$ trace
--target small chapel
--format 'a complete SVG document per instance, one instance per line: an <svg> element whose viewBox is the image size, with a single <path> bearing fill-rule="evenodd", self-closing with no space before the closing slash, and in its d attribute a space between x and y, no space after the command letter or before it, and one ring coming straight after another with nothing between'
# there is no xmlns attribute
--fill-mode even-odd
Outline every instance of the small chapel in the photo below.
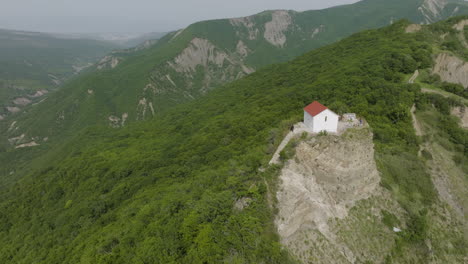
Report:
<svg viewBox="0 0 468 264"><path fill-rule="evenodd" d="M335 113L317 101L313 102L304 108L304 123L307 128L311 129L313 133L319 133L324 131L332 133L337 133L338 129L339 115Z"/></svg>

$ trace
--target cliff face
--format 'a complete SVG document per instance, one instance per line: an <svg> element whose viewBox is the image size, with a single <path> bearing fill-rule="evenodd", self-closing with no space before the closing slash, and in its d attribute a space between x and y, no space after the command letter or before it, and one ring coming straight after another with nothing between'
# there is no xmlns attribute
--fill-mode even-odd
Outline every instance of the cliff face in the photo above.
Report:
<svg viewBox="0 0 468 264"><path fill-rule="evenodd" d="M459 58L454 56L447 53L439 54L435 61L435 64L432 70L432 74L438 74L441 78L444 81L463 85L466 89L468 86L468 63L467 63Z"/></svg>
<svg viewBox="0 0 468 264"><path fill-rule="evenodd" d="M372 140L372 135L367 128L347 132L342 136L326 136L314 137L297 145L295 158L288 161L281 172L278 195L278 213L276 223L282 243L288 247L293 254L305 263L353 263L359 258L370 259L378 263L382 262L384 257L393 246L394 233L381 223L381 210L387 210L402 216L402 210L386 191L379 186L380 178L374 158L374 146ZM369 231L360 233L364 226L370 227L374 230L380 230L379 239L368 237ZM357 229L350 233L345 230Z"/></svg>
<svg viewBox="0 0 468 264"><path fill-rule="evenodd" d="M418 10L420 11L424 18L425 19L425 23L429 24L434 22L440 19L441 18L443 9L444 9L448 2L448 0L425 0Z"/></svg>

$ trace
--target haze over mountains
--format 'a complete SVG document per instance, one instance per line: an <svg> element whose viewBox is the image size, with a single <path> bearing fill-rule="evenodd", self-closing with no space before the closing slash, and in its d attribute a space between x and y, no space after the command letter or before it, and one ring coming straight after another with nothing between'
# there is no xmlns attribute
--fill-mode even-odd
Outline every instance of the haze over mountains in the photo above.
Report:
<svg viewBox="0 0 468 264"><path fill-rule="evenodd" d="M115 52L105 57L96 67L96 71L67 84L62 91L42 104L27 110L29 114L13 117L18 128L10 137L26 134L26 138L52 138L80 123L80 127L95 124L105 124L113 126L122 126L126 123L149 118L179 103L191 100L222 84L241 78L269 64L287 61L305 52L333 42L360 30L387 25L404 17L416 23L429 23L453 15L466 13L468 9L464 1L402 1L365 0L351 5L341 6L323 10L301 12L289 11L268 11L249 17L199 22L179 31L168 34L155 45L147 46L145 50ZM34 133L30 130L34 127Z"/></svg>
<svg viewBox="0 0 468 264"><path fill-rule="evenodd" d="M468 82L466 75L468 52L468 6L464 1L426 0L365 0L354 4L304 12L282 10L266 11L247 17L202 21L154 40L147 39L134 47L117 49L107 42L75 39L62 40L41 34L3 32L5 40L27 44L28 57L12 56L3 76L18 95L0 96L5 105L0 122L0 262L9 263L464 263L467 254L466 205L468 136L465 111ZM268 166L268 162L285 135L302 117L302 107L317 99L338 113L354 112L369 126L351 129L342 135L299 135L281 152L279 165ZM56 68L63 70L64 84L36 97L33 91L41 93L57 79L49 74ZM87 68L77 75L70 70L79 60ZM43 57L53 45L67 50ZM38 85L27 89L26 80L37 80ZM16 103L25 103L16 111L8 111Z"/></svg>
<svg viewBox="0 0 468 264"><path fill-rule="evenodd" d="M0 11L0 23L5 28L20 30L56 33L133 33L166 32L182 28L199 21L245 16L268 10L287 9L301 11L315 9L322 9L333 6L357 2L357 0L331 0L327 1L309 0L294 0L286 2L279 0L258 0L254 2L243 0L235 2L221 2L213 0L186 1L180 0L157 2L146 0L138 0L131 2L124 0L102 0L98 2L90 0L84 0L77 2L65 2L57 0L51 0L45 5L33 0L22 0L21 2L13 1L5 2ZM24 8L25 4L29 8Z"/></svg>

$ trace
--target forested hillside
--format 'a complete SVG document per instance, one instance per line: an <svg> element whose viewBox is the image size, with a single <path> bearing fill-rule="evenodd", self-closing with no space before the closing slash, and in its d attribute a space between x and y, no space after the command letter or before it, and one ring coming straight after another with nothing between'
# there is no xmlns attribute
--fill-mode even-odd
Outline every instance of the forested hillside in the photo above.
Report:
<svg viewBox="0 0 468 264"><path fill-rule="evenodd" d="M117 47L117 45L102 41L87 39L73 39L59 38L49 34L42 33L5 30L0 29L0 121L8 116L20 112L25 106L44 99L44 95L57 89L62 83L81 71L95 63L101 57Z"/></svg>
<svg viewBox="0 0 468 264"><path fill-rule="evenodd" d="M12 186L0 189L0 262L5 263L296 263L295 259L280 246L273 222L274 210L268 203L272 186L278 174L278 167L268 167L267 163L289 126L301 120L303 107L316 99L338 112L354 112L366 118L374 136L375 156L383 185L406 211L400 220L389 214L381 220L391 225L395 222L406 223L405 231L395 237L394 245L381 257L388 263L462 263L467 254L462 221L451 215L451 210L443 205L426 168L426 160L418 156L420 141L413 128L410 110L413 104L438 112L445 125L440 127L461 165L467 162L467 133L445 111L461 102L423 95L418 84L407 84L407 78L417 69L432 68L433 56L442 51L460 54L459 46L446 45L440 35L448 33L448 39L459 43L453 25L466 17L461 17L408 33L409 22L401 21L383 29L363 31L332 45L320 48L287 63L270 66L192 101L174 106L151 121L131 124L118 130L106 126L88 127L71 140L29 164L30 173ZM112 71L82 78L82 90L91 89L95 93L81 93L81 97L93 101L110 94L117 103L124 96L114 90L99 91L97 85L131 85L125 81L140 66L150 68L143 56L136 56ZM88 110L95 115L94 109L84 109L71 101L67 108L83 117ZM91 123L80 119L75 128ZM27 149L21 149L14 153L27 156ZM181 33L181 37L190 40L191 36ZM147 79L138 80L143 88ZM237 204L249 200L242 207ZM37 151L46 146L36 146Z"/></svg>
<svg viewBox="0 0 468 264"><path fill-rule="evenodd" d="M156 44L146 46L147 49L135 49L109 54L97 66L95 71L85 75L67 84L62 91L53 95L47 100L25 110L27 113L9 118L3 126L2 134L8 135L0 142L6 149L33 142L40 144L57 143L60 139L76 132L85 127L96 124L112 126L117 128L138 120L147 120L180 103L186 102L204 95L207 91L243 77L269 64L287 61L308 51L329 44L358 31L388 25L402 18L408 19L415 23L430 23L453 15L466 14L468 10L465 1L407 0L365 0L354 4L335 7L327 9L302 12L280 10L274 11L267 11L248 17L199 22L179 31L167 35ZM11 144L6 140L23 136L23 139ZM13 129L7 130L16 121Z"/></svg>

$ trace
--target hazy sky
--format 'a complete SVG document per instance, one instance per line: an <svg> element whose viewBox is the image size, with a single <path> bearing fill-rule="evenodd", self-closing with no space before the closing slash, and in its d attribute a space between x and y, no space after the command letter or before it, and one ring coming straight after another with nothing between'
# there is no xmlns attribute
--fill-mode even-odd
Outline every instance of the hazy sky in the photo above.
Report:
<svg viewBox="0 0 468 264"><path fill-rule="evenodd" d="M245 16L253 14L269 9L290 9L300 11L314 9L320 9L332 6L357 2L357 0L228 0L168 0L164 1L158 0L0 0L0 28L7 28L25 30L49 32L79 33L92 32L135 32L139 33L146 32L159 32L172 30L184 27L196 21L219 18Z"/></svg>

